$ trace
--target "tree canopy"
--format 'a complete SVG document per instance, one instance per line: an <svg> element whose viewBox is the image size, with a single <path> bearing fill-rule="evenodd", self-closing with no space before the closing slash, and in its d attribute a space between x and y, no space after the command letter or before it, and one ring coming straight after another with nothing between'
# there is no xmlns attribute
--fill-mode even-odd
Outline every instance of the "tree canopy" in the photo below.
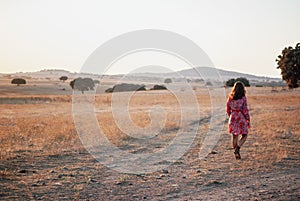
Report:
<svg viewBox="0 0 300 201"><path fill-rule="evenodd" d="M69 78L66 76L61 76L59 79L64 82Z"/></svg>
<svg viewBox="0 0 300 201"><path fill-rule="evenodd" d="M85 92L83 91L93 90L95 86L94 81L90 78L80 78L80 77L75 79L70 82L70 86L71 86L73 90L78 90L82 92L83 93Z"/></svg>
<svg viewBox="0 0 300 201"><path fill-rule="evenodd" d="M233 87L235 83L236 82L238 81L243 82L246 87L249 87L250 85L250 83L248 79L247 78L239 77L241 78L233 79L235 78L230 79L226 82L226 86L231 87Z"/></svg>
<svg viewBox="0 0 300 201"><path fill-rule="evenodd" d="M168 78L167 77L164 81L164 83L168 84L171 83L172 83L172 79Z"/></svg>
<svg viewBox="0 0 300 201"><path fill-rule="evenodd" d="M117 92L134 91L144 91L146 90L145 85L136 84L132 84L123 83L115 85L114 84L113 88L109 88L104 91L108 93Z"/></svg>
<svg viewBox="0 0 300 201"><path fill-rule="evenodd" d="M285 47L282 51L281 55L278 56L278 59L276 59L277 65L277 69L281 69L281 71L282 79L285 80L288 85L289 88L295 88L299 87L300 75L300 43L299 43L294 47L296 48L289 47Z"/></svg>
<svg viewBox="0 0 300 201"><path fill-rule="evenodd" d="M22 78L14 78L11 82L11 84L17 84L18 87L20 84L26 84L26 80Z"/></svg>

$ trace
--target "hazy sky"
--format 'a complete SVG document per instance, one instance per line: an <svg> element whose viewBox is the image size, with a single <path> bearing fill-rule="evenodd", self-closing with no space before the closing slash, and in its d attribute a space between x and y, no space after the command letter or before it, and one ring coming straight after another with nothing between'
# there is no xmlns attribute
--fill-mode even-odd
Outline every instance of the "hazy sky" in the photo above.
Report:
<svg viewBox="0 0 300 201"><path fill-rule="evenodd" d="M79 70L89 55L103 43L114 37L127 32L143 29L162 29L178 33L194 41L207 53L217 68L261 75L280 77L280 71L276 69L276 58L285 46L295 46L300 40L300 0L251 0L247 1L237 0L204 1L194 0L121 0L92 1L86 0L79 1L70 0L0 0L0 73L36 71L43 69L65 69L73 72Z"/></svg>

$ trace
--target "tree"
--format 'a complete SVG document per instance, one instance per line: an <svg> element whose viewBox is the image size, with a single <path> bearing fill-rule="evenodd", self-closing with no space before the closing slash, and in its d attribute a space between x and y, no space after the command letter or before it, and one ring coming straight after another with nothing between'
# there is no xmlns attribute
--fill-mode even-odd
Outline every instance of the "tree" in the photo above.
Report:
<svg viewBox="0 0 300 201"><path fill-rule="evenodd" d="M154 85L153 88L149 89L152 90L167 90L167 88L163 85Z"/></svg>
<svg viewBox="0 0 300 201"><path fill-rule="evenodd" d="M247 78L239 77L241 78L233 79L235 78L230 79L226 82L226 86L229 87L233 87L235 83L235 82L239 81L244 83L243 84L247 87L251 86L250 85L250 83L248 79Z"/></svg>
<svg viewBox="0 0 300 201"><path fill-rule="evenodd" d="M206 86L213 86L212 82L211 81L207 81L206 84Z"/></svg>
<svg viewBox="0 0 300 201"><path fill-rule="evenodd" d="M198 78L196 79L195 80L196 83L204 82L204 79L200 79Z"/></svg>
<svg viewBox="0 0 300 201"><path fill-rule="evenodd" d="M94 85L95 87L94 81L90 78L82 78L80 77L75 79L70 82L70 86L71 86L73 90L78 90L82 92L83 95L84 91L93 90L94 90Z"/></svg>
<svg viewBox="0 0 300 201"><path fill-rule="evenodd" d="M238 81L243 82L246 87L250 87L250 83L248 79L247 78L239 77L241 78L237 78L236 81Z"/></svg>
<svg viewBox="0 0 300 201"><path fill-rule="evenodd" d="M66 76L61 76L59 79L64 82L69 78Z"/></svg>
<svg viewBox="0 0 300 201"><path fill-rule="evenodd" d="M164 80L164 84L165 83L167 84L172 83L172 79L168 78Z"/></svg>
<svg viewBox="0 0 300 201"><path fill-rule="evenodd" d="M229 79L226 83L226 86L231 87L233 87L235 82L236 82L236 80L232 78L233 79Z"/></svg>
<svg viewBox="0 0 300 201"><path fill-rule="evenodd" d="M26 84L26 80L21 78L16 78L12 80L11 83L12 84L17 84L18 87L20 84Z"/></svg>
<svg viewBox="0 0 300 201"><path fill-rule="evenodd" d="M98 80L93 80L94 84L100 84L100 81Z"/></svg>
<svg viewBox="0 0 300 201"><path fill-rule="evenodd" d="M289 47L285 47L282 51L281 55L278 56L278 59L276 59L277 65L277 69L281 69L281 71L282 79L285 80L288 85L289 88L295 88L299 87L300 75L300 43L299 43L294 47L296 48Z"/></svg>
<svg viewBox="0 0 300 201"><path fill-rule="evenodd" d="M109 88L104 92L110 93L114 92L118 92L135 91L144 91L146 90L145 85L136 84L132 84L123 83L115 85L114 84L113 88Z"/></svg>

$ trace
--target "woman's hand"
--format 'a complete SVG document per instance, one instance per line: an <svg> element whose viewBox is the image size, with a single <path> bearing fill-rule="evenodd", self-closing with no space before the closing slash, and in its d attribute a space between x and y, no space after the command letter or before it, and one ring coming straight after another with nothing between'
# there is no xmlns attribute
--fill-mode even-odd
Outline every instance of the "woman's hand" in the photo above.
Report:
<svg viewBox="0 0 300 201"><path fill-rule="evenodd" d="M248 128L251 128L250 121L247 121Z"/></svg>

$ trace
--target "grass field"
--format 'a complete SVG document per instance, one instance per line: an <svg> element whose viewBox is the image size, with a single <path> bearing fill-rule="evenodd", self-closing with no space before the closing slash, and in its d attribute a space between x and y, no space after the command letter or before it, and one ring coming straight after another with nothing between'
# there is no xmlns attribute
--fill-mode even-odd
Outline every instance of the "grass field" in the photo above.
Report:
<svg viewBox="0 0 300 201"><path fill-rule="evenodd" d="M187 153L172 165L163 170L148 174L135 175L119 173L100 164L89 154L83 146L77 134L72 115L72 95L67 83L52 82L52 84L36 81L35 84L16 87L7 84L3 79L0 83L0 115L0 200L116 200L165 200L169 199L178 200L205 200L209 199L218 200L226 199L237 200L295 200L300 199L299 169L300 161L300 89L290 91L286 90L267 88L256 88L252 87L247 90L252 126L248 139L241 151L242 161L235 161L226 123L221 133L221 137L214 149L204 160L199 160L198 153L203 141L203 137L208 130L211 101L206 88L199 88L195 90L200 107L201 116L197 119L192 113L186 122L200 121L199 129L196 138ZM157 147L165 147L176 135L176 131L187 124L180 124L180 106L175 96L167 91L139 92L134 94L129 103L130 117L137 127L142 128L151 125L151 119L148 112L154 106L160 106L165 112L166 121L163 125L163 134L157 136L148 142L137 140L127 135L115 124L110 105L112 100L112 94L97 94L95 98L96 117L107 138L114 144L120 148L131 153L139 153L155 151Z"/></svg>

